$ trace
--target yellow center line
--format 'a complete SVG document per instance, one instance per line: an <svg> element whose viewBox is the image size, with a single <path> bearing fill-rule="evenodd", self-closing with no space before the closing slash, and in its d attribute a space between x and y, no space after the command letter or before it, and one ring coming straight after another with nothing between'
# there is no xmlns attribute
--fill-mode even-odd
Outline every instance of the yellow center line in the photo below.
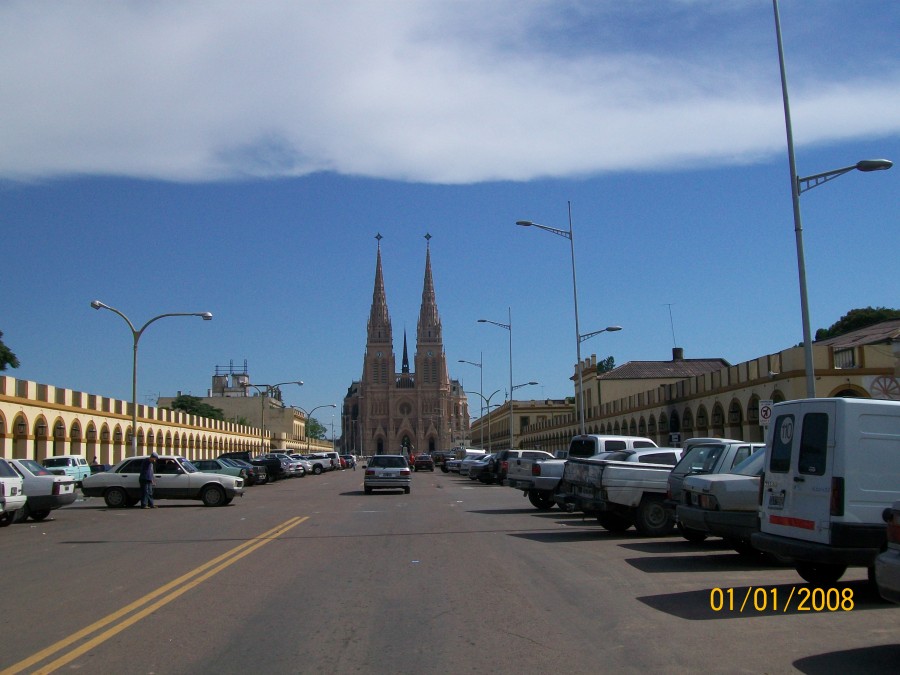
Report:
<svg viewBox="0 0 900 675"><path fill-rule="evenodd" d="M162 607L234 563L308 519L308 516L293 518L215 558L122 608L25 659L1 671L0 675L14 675L52 656L65 648L146 605L143 609L42 668L34 673L48 673L66 664ZM147 604L168 593L154 603Z"/></svg>

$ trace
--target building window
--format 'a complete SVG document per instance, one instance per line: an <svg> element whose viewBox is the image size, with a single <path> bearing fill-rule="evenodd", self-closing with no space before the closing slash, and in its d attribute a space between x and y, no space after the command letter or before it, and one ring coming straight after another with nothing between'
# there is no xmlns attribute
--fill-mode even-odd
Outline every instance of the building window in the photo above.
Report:
<svg viewBox="0 0 900 675"><path fill-rule="evenodd" d="M848 369L857 367L855 356L855 350L852 348L834 350L834 367L837 369Z"/></svg>

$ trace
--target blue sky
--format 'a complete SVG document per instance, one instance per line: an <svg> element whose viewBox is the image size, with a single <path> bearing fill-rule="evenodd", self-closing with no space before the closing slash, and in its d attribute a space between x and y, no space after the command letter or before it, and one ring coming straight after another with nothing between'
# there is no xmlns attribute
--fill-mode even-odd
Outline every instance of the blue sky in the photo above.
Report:
<svg viewBox="0 0 900 675"><path fill-rule="evenodd" d="M247 364L256 383L304 379L304 387L285 388L285 402L307 408L338 402L361 372L374 273L377 232L381 233L385 283L399 361L404 326L413 348L422 288L426 233L430 233L434 278L451 375L477 391L479 370L457 360L484 361L484 392L508 388L508 332L476 319L504 322L512 309L514 382L539 381L516 398L558 398L571 394L575 347L569 245L565 239L513 224L522 218L565 230L572 201L582 334L616 323L624 329L583 342L582 355L614 356L616 362L669 359L676 342L689 358L723 357L733 364L786 348L802 340L789 178L772 4L766 0L403 2L182 2L120 3L0 2L0 221L6 253L0 277L3 298L0 331L23 365L7 375L124 399L131 396L131 335L120 317L88 306L96 298L123 311L138 326L159 313L211 311L215 320L165 319L150 326L140 341L138 394L142 403L179 392L205 395L215 367ZM900 4L880 0L780 2L799 174L809 175L870 158L900 158ZM896 262L899 170L870 174L852 173L801 197L812 327L827 327L855 306L899 306L900 270ZM329 426L331 410L315 416Z"/></svg>

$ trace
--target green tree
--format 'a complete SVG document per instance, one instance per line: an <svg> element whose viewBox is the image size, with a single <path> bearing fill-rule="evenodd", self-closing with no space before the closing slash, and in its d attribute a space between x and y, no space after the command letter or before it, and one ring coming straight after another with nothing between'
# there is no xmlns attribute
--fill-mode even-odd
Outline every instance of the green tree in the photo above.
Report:
<svg viewBox="0 0 900 675"><path fill-rule="evenodd" d="M219 420L224 420L224 410L203 402L200 398L189 395L180 395L175 398L171 404L171 409L182 411L189 414Z"/></svg>
<svg viewBox="0 0 900 675"><path fill-rule="evenodd" d="M5 371L7 367L18 368L20 364L15 354L3 343L2 339L3 333L0 331L0 371Z"/></svg>
<svg viewBox="0 0 900 675"><path fill-rule="evenodd" d="M615 362L613 356L608 356L608 357L598 362L597 367L597 373L600 374L608 372L615 368Z"/></svg>
<svg viewBox="0 0 900 675"><path fill-rule="evenodd" d="M307 436L311 439L322 440L326 438L326 428L314 418L311 417L307 422L306 429Z"/></svg>
<svg viewBox="0 0 900 675"><path fill-rule="evenodd" d="M822 340L835 337L891 319L900 318L900 310L881 307L876 308L868 307L854 309L849 311L835 323L827 329L818 329L815 334L815 340Z"/></svg>

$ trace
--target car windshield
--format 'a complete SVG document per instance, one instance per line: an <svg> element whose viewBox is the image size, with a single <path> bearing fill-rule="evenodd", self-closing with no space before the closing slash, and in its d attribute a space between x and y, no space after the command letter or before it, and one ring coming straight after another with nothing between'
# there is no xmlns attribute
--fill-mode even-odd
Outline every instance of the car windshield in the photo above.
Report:
<svg viewBox="0 0 900 675"><path fill-rule="evenodd" d="M724 450L725 446L721 444L706 444L693 446L680 462L676 468L676 473L707 473L712 470L720 454Z"/></svg>
<svg viewBox="0 0 900 675"><path fill-rule="evenodd" d="M405 457L399 456L387 456L383 455L373 457L370 462L369 465L373 467L392 468L407 468L408 466Z"/></svg>
<svg viewBox="0 0 900 675"><path fill-rule="evenodd" d="M23 459L18 462L35 476L52 476L53 474L35 460Z"/></svg>
<svg viewBox="0 0 900 675"><path fill-rule="evenodd" d="M63 467L71 465L71 461L69 458L59 457L51 457L45 459L43 463L44 467Z"/></svg>
<svg viewBox="0 0 900 675"><path fill-rule="evenodd" d="M239 464L237 460L226 458L219 458L219 462L227 466L234 468L242 468L242 464Z"/></svg>
<svg viewBox="0 0 900 675"><path fill-rule="evenodd" d="M198 469L189 461L185 459L181 459L181 464L184 469L186 473L193 473L198 472Z"/></svg>
<svg viewBox="0 0 900 675"><path fill-rule="evenodd" d="M621 451L605 451L591 456L589 459L596 460L626 461L633 452Z"/></svg>
<svg viewBox="0 0 900 675"><path fill-rule="evenodd" d="M757 449L751 456L744 460L734 468L733 473L748 476L759 476L763 473L765 458L765 447Z"/></svg>
<svg viewBox="0 0 900 675"><path fill-rule="evenodd" d="M0 460L0 477L14 477L18 479L19 475L7 462Z"/></svg>

